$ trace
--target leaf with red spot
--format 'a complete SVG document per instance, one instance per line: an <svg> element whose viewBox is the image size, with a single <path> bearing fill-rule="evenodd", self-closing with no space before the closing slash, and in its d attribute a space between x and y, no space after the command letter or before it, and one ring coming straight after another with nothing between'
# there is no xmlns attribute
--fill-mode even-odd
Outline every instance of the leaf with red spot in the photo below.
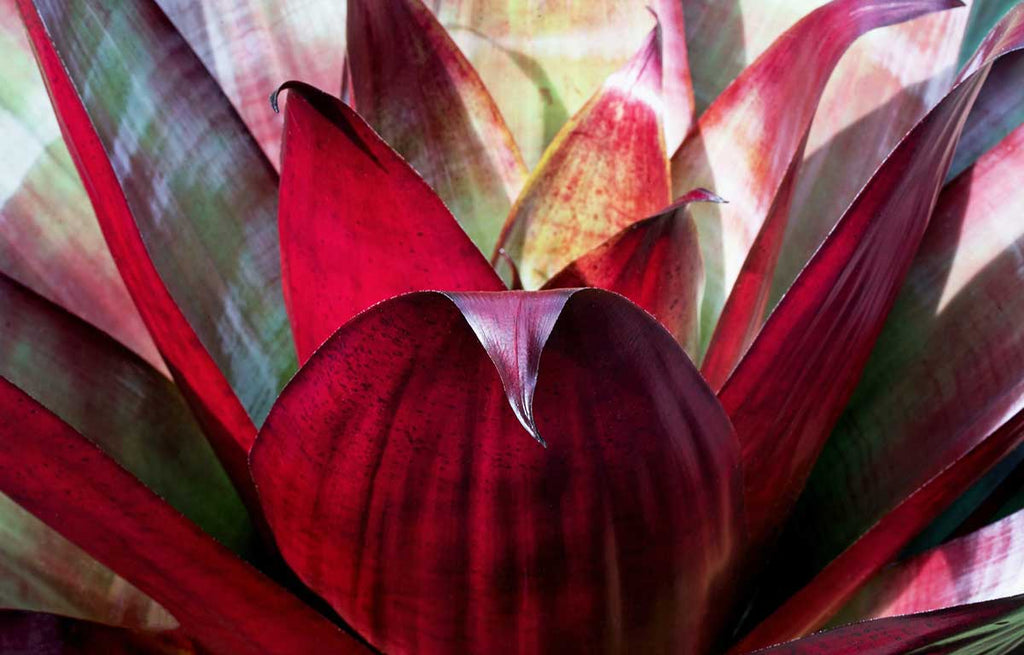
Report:
<svg viewBox="0 0 1024 655"><path fill-rule="evenodd" d="M244 459L258 424L295 366L284 304L279 291L280 270L275 220L277 181L275 173L216 84L153 0L113 5L95 0L19 0L26 25L66 138L118 267L162 355L203 423L236 486L244 490L248 479Z"/></svg>
<svg viewBox="0 0 1024 655"><path fill-rule="evenodd" d="M701 352L702 356L726 301L755 242L777 252L790 209L777 202L797 161L825 86L841 56L859 36L875 28L905 21L931 12L960 6L959 0L911 0L895 3L885 0L838 0L816 10L795 24L733 82L700 117L696 130L672 157L672 188L676 194L698 186L709 188L731 201L728 205L703 205L692 209L700 237L707 279L701 316ZM770 285L770 276L758 275L760 286ZM775 254L767 252L760 256L773 263ZM779 233L758 238L762 229ZM771 210L777 219L765 221Z"/></svg>
<svg viewBox="0 0 1024 655"><path fill-rule="evenodd" d="M0 491L160 603L179 621L184 631L212 651L245 654L312 652L361 652L361 645L302 602L239 559L183 517L82 436L5 379L0 379Z"/></svg>
<svg viewBox="0 0 1024 655"><path fill-rule="evenodd" d="M305 362L315 349L347 320L377 302L405 292L429 289L461 291L494 291L504 289L503 284L433 191L355 112L335 98L302 83L287 83L286 125L279 219L285 296L300 360Z"/></svg>
<svg viewBox="0 0 1024 655"><path fill-rule="evenodd" d="M517 262L525 287L535 290L566 265L632 223L657 213L670 202L668 169L662 132L662 58L660 29L655 29L630 63L608 79L603 87L559 133L530 177L509 216L499 243Z"/></svg>
<svg viewBox="0 0 1024 655"><path fill-rule="evenodd" d="M348 62L351 72L351 94L358 111L432 186L479 248L490 256L511 205L520 192L528 171L499 111L479 77L434 16L420 0L348 0Z"/></svg>
<svg viewBox="0 0 1024 655"><path fill-rule="evenodd" d="M635 223L570 264L545 284L544 289L583 287L595 287L619 293L656 317L676 339L692 358L695 354L700 298L703 285L703 269L694 223L686 207L693 202L724 202L718 196L703 188L688 193L655 216Z"/></svg>
<svg viewBox="0 0 1024 655"><path fill-rule="evenodd" d="M726 416L679 346L653 319L618 296L597 289L487 294L412 293L380 304L348 323L318 350L283 393L258 438L250 461L280 549L298 575L374 645L386 651L451 652L535 651L560 645L573 649L631 648L648 651L698 652L714 644L730 615L737 552L743 541L736 447Z"/></svg>

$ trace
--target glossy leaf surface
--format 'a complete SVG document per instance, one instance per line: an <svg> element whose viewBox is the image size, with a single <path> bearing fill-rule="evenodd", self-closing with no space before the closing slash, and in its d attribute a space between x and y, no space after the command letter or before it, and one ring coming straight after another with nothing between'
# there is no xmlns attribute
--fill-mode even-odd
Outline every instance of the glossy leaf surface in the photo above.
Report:
<svg viewBox="0 0 1024 655"><path fill-rule="evenodd" d="M300 576L375 646L387 651L532 650L561 644L574 648L700 651L710 646L728 615L736 552L742 542L735 442L723 411L673 339L654 320L620 297L599 290L478 294L415 293L382 303L344 326L313 357L284 392L254 446L251 465L282 553ZM543 447L523 426L533 425L547 445Z"/></svg>
<svg viewBox="0 0 1024 655"><path fill-rule="evenodd" d="M0 5L0 50L5 54L0 62L0 128L4 133L5 153L0 160L0 270L111 334L157 366L164 366L113 262L63 140L14 0L1 0Z"/></svg>
<svg viewBox="0 0 1024 655"><path fill-rule="evenodd" d="M726 408L744 408L731 414L745 448L745 461L757 463L770 454L763 448L785 448L797 454L779 480L803 479L852 390L891 303L910 257L905 244L915 245L931 211L932 199L922 196L937 189L955 142L955 136L993 58L1019 47L1022 41L1013 24L998 37L977 72L968 76L902 143L875 176L782 303L721 395ZM1013 373L1004 380L999 373L987 378L996 385L980 393L979 402L988 403L982 413L968 412L945 450L934 447L935 432L957 426L955 414L968 406L957 392L930 417L919 409L900 408L882 421L882 431L863 440L887 451L878 462L898 462L887 477L868 472L870 465L858 470L869 488L879 479L906 489L896 498L876 492L850 493L858 488L854 478L842 474L844 467L865 465L865 453L841 455L844 462L836 466L836 445L852 441L834 438L818 463L815 475L828 470L816 492L813 481L805 496L828 504L827 498L840 498L845 510L829 505L827 522L799 510L791 525L808 527L811 521L825 534L835 526L846 526L866 518L857 505L888 497L887 510L939 473L957 480L944 494L942 488L921 488L926 504L896 521L901 529L876 534L888 545L870 548L862 536L855 553L844 553L847 562L830 564L833 578L822 578L800 592L804 599L793 598L760 628L755 643L787 636L795 623L799 632L815 628L836 606L832 605L868 574L894 555L921 528L997 460L977 450L971 453L974 463L959 462L956 468L950 466L1016 412ZM915 295L914 280L940 279L924 287L936 294L941 290L951 251L955 252L962 207L954 203L944 206L924 243L908 290ZM752 431L756 413L745 414L760 401L742 391L756 382L744 376L755 369L774 376L771 393L758 392L765 401L773 392L804 395L806 404L790 402L785 413L772 409L773 420ZM938 332L936 345L922 350L922 331L911 328L910 352L922 352L927 359L937 357L936 346L949 358L948 344L959 339L972 347L978 342L970 313L956 312L949 333ZM801 568L818 563L807 553L828 551L829 536L808 537L816 543L789 540L779 549ZM1006 244L998 227L993 233L982 228L962 232L979 240L973 244L981 256L997 256ZM933 296L911 297L906 307L927 321L939 301ZM919 402L928 398L916 387L910 387L901 395L885 391L877 397L883 402ZM799 485L781 494L767 483L765 495L785 511ZM894 377L893 367L884 367L877 380L882 383L915 379L909 369ZM847 536L842 546L848 545L884 514L884 509ZM788 369L786 352L814 353L797 368ZM845 343L842 353L830 352L815 334ZM1014 444L1015 436L1010 434L1007 443L986 445L1002 457ZM1013 334L1015 329L997 319L986 326L1000 334ZM940 384L927 364L920 367L921 382ZM904 439L896 439L891 421L907 426ZM894 245L885 230L896 230L905 237ZM1015 337L1004 345L1001 337L994 337L1001 346L1014 350ZM988 216L987 208L974 215L981 225ZM965 365L978 355L964 353ZM991 303L978 296L979 308ZM970 280L974 273L964 273L963 282ZM955 293L957 287L945 284L947 291ZM892 317L902 329L899 313ZM956 280L963 268L949 279ZM989 368L980 363L979 372ZM830 459L834 465L823 469Z"/></svg>
<svg viewBox="0 0 1024 655"><path fill-rule="evenodd" d="M277 177L224 96L159 8L150 1L114 7L87 0L60 2L23 0L20 5L64 132L120 271L161 353L201 419L236 486L246 486L245 454L254 436L253 421L261 422L277 392L295 366L285 310L279 292L280 270L275 223Z"/></svg>
<svg viewBox="0 0 1024 655"><path fill-rule="evenodd" d="M511 212L499 243L517 262L526 289L536 289L566 265L631 224L663 209L670 201L669 177L662 130L662 56L660 31L656 28L630 62L607 80L602 88L572 120L562 129L531 176Z"/></svg>
<svg viewBox="0 0 1024 655"><path fill-rule="evenodd" d="M748 68L701 115L696 130L672 157L672 184L675 194L696 187L707 187L731 201L728 205L705 205L692 209L700 237L707 279L701 318L701 354L705 351L714 328L751 249L762 229L780 233L760 239L761 249L771 248L777 253L789 208L775 203L796 161L803 157L802 147L829 76L846 49L861 35L870 30L959 5L958 0L920 0L895 3L877 0L839 0L816 10L794 25ZM771 210L778 220L765 221ZM771 262L775 259L767 251L763 256ZM762 287L771 281L761 276Z"/></svg>
<svg viewBox="0 0 1024 655"><path fill-rule="evenodd" d="M351 317L380 301L405 292L428 289L494 291L505 287L435 193L353 110L329 95L301 83L286 84L287 101L280 216L284 288L299 357L303 363L322 342Z"/></svg>
<svg viewBox="0 0 1024 655"><path fill-rule="evenodd" d="M927 225L966 115L988 69L962 83L903 140L867 185L787 294L720 393L743 445L751 517L761 525L752 532L766 534L786 516L859 377Z"/></svg>
<svg viewBox="0 0 1024 655"><path fill-rule="evenodd" d="M382 137L416 169L447 205L476 245L489 256L494 249L498 235L527 175L526 166L500 113L476 72L421 0L395 0L387 3L374 0L349 0L347 36L354 106Z"/></svg>
<svg viewBox="0 0 1024 655"><path fill-rule="evenodd" d="M632 224L610 239L570 264L545 284L545 289L584 287L602 288L624 296L657 318L676 339L692 358L695 351L700 300L703 284L703 269L695 226L687 208L691 202L723 202L718 196L703 188L688 193L657 215Z"/></svg>
<svg viewBox="0 0 1024 655"><path fill-rule="evenodd" d="M0 492L5 494L160 603L178 619L184 630L209 649L240 654L312 652L325 649L341 653L356 652L361 648L335 626L200 531L80 435L7 381L0 379Z"/></svg>

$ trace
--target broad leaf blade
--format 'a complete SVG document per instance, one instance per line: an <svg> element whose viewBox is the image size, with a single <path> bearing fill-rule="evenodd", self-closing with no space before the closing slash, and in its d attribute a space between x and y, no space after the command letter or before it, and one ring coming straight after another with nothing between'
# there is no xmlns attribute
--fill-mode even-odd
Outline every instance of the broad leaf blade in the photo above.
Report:
<svg viewBox="0 0 1024 655"><path fill-rule="evenodd" d="M517 261L525 288L536 289L565 266L632 223L658 212L670 202L668 171L662 131L662 54L660 30L656 28L630 62L607 80L602 88L561 131L533 172L511 212L499 243Z"/></svg>
<svg viewBox="0 0 1024 655"><path fill-rule="evenodd" d="M895 3L884 0L837 0L809 14L785 33L714 101L700 118L696 130L672 157L672 183L675 194L697 187L707 187L731 201L728 205L694 207L707 279L701 318L701 355L705 350L725 303L761 230L780 233L761 240L761 246L772 246L775 253L764 253L773 266L789 212L788 207L775 203L802 154L802 147L826 84L841 56L859 36L870 30L960 5L959 0L911 0ZM761 286L767 287L772 280L762 275ZM778 220L765 221L770 211L774 211Z"/></svg>
<svg viewBox="0 0 1024 655"><path fill-rule="evenodd" d="M246 485L245 453L254 436L253 422L260 423L295 364L282 297L275 221L277 180L274 172L219 89L161 11L150 1L114 7L91 0L22 2L20 6L67 140L121 273L163 356L214 440L214 446L237 486Z"/></svg>
<svg viewBox="0 0 1024 655"><path fill-rule="evenodd" d="M624 296L657 318L693 359L695 352L701 292L703 287L703 269L695 226L686 206L693 202L723 202L714 194L702 188L687 194L657 215L635 223L570 264L545 284L544 289L584 287L602 288Z"/></svg>
<svg viewBox="0 0 1024 655"><path fill-rule="evenodd" d="M494 249L498 235L527 175L526 167L499 111L479 77L440 24L420 0L348 0L348 62L351 72L354 106L382 137L414 167L440 196L481 251L489 255Z"/></svg>
<svg viewBox="0 0 1024 655"><path fill-rule="evenodd" d="M282 552L301 577L374 645L388 651L533 651L560 645L573 649L636 648L653 651L699 652L708 648L728 617L737 549L742 541L735 447L728 423L715 399L669 334L628 302L605 291L587 290L478 294L413 293L378 305L344 326L310 360L284 392L253 448L252 467ZM529 432L541 435L545 448Z"/></svg>
<svg viewBox="0 0 1024 655"><path fill-rule="evenodd" d="M0 491L95 557L172 612L187 633L211 650L238 653L347 652L359 652L358 643L199 530L84 438L7 381L0 379Z"/></svg>
<svg viewBox="0 0 1024 655"><path fill-rule="evenodd" d="M285 293L300 361L306 361L315 349L346 321L377 302L405 292L428 289L496 291L505 287L435 193L356 113L336 99L303 83L287 84L286 126L279 221Z"/></svg>
<svg viewBox="0 0 1024 655"><path fill-rule="evenodd" d="M5 141L5 154L0 160L0 270L101 328L157 366L164 365L116 269L61 135L14 0L1 0L0 5L0 50L5 54L0 64L0 119Z"/></svg>

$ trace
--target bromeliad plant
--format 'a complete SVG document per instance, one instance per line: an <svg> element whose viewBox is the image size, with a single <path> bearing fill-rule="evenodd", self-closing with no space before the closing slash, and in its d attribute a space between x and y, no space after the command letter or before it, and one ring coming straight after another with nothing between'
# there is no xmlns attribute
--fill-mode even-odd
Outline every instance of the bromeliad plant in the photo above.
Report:
<svg viewBox="0 0 1024 655"><path fill-rule="evenodd" d="M1020 496L1024 430L1024 186L1023 4L945 0L721 1L600 2L348 0L345 32L325 18L339 2L307 3L296 14L241 0L167 1L23 0L3 4L3 214L0 247L0 593L3 649L253 653L630 651L820 653L1011 652L1024 642L1024 515ZM342 100L306 82L340 86ZM61 131L44 110L48 93Z"/></svg>

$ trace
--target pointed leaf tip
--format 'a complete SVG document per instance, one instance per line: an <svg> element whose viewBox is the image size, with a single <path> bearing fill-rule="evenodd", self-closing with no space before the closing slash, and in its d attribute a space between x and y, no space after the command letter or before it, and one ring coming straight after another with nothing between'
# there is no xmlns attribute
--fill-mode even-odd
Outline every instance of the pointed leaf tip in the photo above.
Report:
<svg viewBox="0 0 1024 655"><path fill-rule="evenodd" d="M545 345L567 301L576 290L559 290L537 292L459 293L445 294L460 310L497 369L510 405L521 425L545 449L547 444L540 434L534 417L533 402L541 356Z"/></svg>

